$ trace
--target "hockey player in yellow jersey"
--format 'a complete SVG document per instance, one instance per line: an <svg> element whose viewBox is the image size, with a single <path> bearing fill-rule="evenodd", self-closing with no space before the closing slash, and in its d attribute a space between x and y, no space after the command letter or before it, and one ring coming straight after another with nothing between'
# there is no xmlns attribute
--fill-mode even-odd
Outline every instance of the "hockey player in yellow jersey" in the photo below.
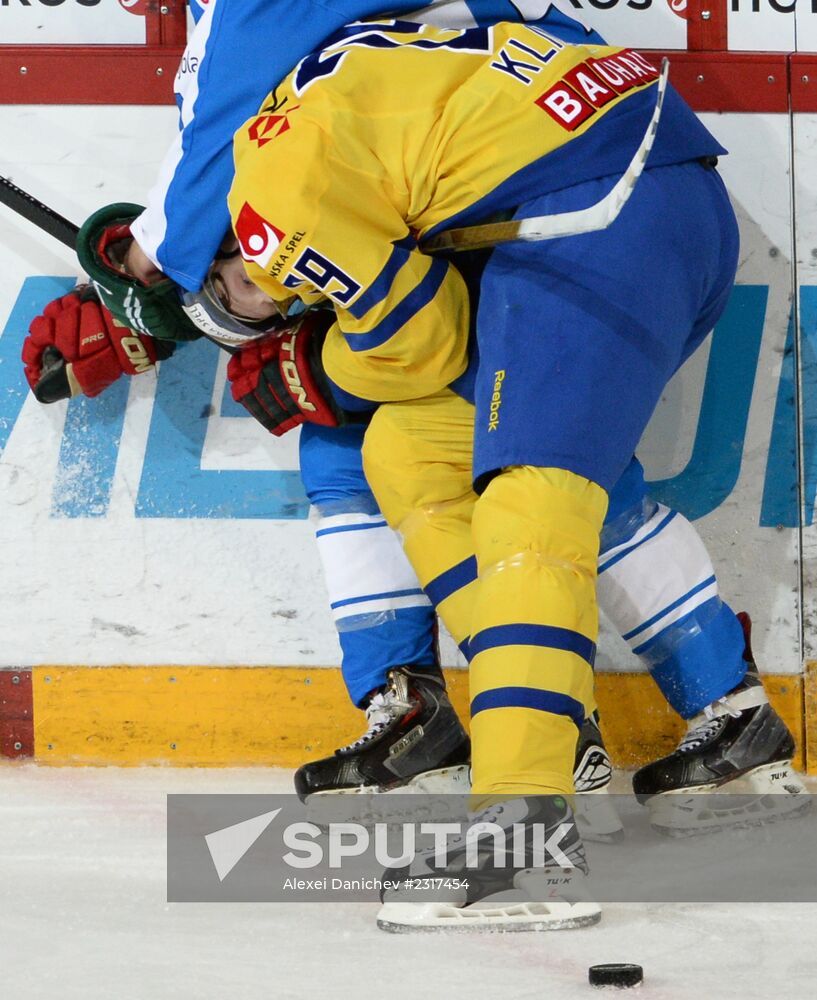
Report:
<svg viewBox="0 0 817 1000"><path fill-rule="evenodd" d="M625 470L666 381L715 324L732 286L737 256L737 227L714 162L724 151L670 89L647 167L618 218L606 230L540 243L510 242L465 267L422 249L439 232L501 218L541 216L584 208L607 194L630 162L654 110L657 69L635 51L610 47L566 45L538 29L517 25L450 31L386 21L349 26L300 64L235 137L236 176L228 204L248 275L285 316L328 299L336 311L321 352L336 407L362 412L378 404L363 445L367 477L390 524L399 529L422 585L438 592L438 611L470 659L473 792L479 805L499 802L496 820L505 825L534 816L523 796L570 794L577 727L594 708L592 668L597 630L595 583L599 538L609 491ZM467 587L453 586L474 551L479 572ZM564 913L542 917L528 924L565 926ZM582 867L581 843L573 842L566 855ZM566 923L598 919L589 909Z"/></svg>
<svg viewBox="0 0 817 1000"><path fill-rule="evenodd" d="M327 48L306 58L262 106L261 113L235 135L236 179L230 197L231 213L251 278L274 299L287 302L297 292L307 304L327 295L339 309L338 326L330 335L323 354L328 373L342 388L379 401L424 395L450 384L465 369L468 328L466 291L455 267L421 252L422 241L438 231L508 211L536 195L623 172L638 145L652 109L657 70L630 49L569 46L530 27L506 24L454 32L396 22L349 27ZM650 165L683 162L723 151L671 91ZM388 339L383 321L398 322L409 307L409 294L424 302ZM386 339L390 364L378 361ZM440 317L448 336L440 336Z"/></svg>

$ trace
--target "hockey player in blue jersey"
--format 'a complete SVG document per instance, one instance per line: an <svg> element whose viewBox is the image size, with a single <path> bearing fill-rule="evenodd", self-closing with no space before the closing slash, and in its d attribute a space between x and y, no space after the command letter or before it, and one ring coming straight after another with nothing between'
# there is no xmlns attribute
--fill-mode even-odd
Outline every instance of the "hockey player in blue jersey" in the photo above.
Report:
<svg viewBox="0 0 817 1000"><path fill-rule="evenodd" d="M431 635L432 607L398 553L363 479L358 456L362 427L351 426L339 431L312 427L304 435L300 451L307 492L324 518L317 526L344 655L344 673L354 703L367 706L371 725L366 739L336 757L301 770L302 790L324 790L344 783L383 785L382 771L375 781L366 766L367 756L405 735L406 703L426 698L436 712L442 687L434 663ZM178 77L182 122L179 144L170 153L147 209L131 227L151 269L157 266L195 297L226 227L226 209L219 208L231 174L229 143L230 121L236 124L258 105L258 82L250 68L263 65L272 77L281 77L305 52L346 20L377 11L378 5L363 2L313 7L308 18L284 4L217 0L206 11ZM647 662L672 705L689 719L741 684L746 668L743 634L733 614L720 600L709 560L689 523L648 500L635 466L606 532L609 559L600 577L601 598L608 583L610 617ZM636 557L648 567L666 559L669 552L677 560L659 594L652 592L651 579L640 586L632 574L627 597L624 582ZM426 15L474 23L472 9L490 18L489 4L441 3ZM592 37L550 4L528 4L545 10L551 29L569 38ZM367 569L388 567L390 581L385 585L370 576L361 589L348 571L350 551L357 560L365 552ZM423 770L464 760L467 745L458 734L450 761L433 753L422 759ZM506 4L500 3L494 16L507 16ZM235 52L240 52L242 72L235 72ZM242 38L241 47L230 45L229 37ZM132 255L128 262L138 276L139 268ZM407 775L391 773L396 785ZM410 3L391 6L404 11Z"/></svg>

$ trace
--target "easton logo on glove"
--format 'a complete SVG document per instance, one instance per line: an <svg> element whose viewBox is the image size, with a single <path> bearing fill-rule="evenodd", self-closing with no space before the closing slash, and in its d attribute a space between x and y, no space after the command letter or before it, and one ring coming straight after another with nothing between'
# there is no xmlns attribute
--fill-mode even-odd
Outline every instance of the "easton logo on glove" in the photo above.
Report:
<svg viewBox="0 0 817 1000"><path fill-rule="evenodd" d="M151 369L156 361L168 356L172 348L159 344L150 336L138 333L118 323L107 309L103 306L90 286L82 286L49 303L42 314L33 320L23 346L22 355L27 380L38 401L48 403L81 394L94 398L123 374L136 375Z"/></svg>
<svg viewBox="0 0 817 1000"><path fill-rule="evenodd" d="M233 398L243 406L276 437L305 422L316 423L325 426L338 426L346 422L344 413L335 402L321 363L321 350L326 332L335 319L331 311L318 311L305 314L302 319L279 335L249 343L229 360L228 373Z"/></svg>
<svg viewBox="0 0 817 1000"><path fill-rule="evenodd" d="M281 355L280 369L291 395L303 412L317 413L317 406L309 400L307 390L302 383L296 359L296 347L298 340L296 331L282 336L280 349Z"/></svg>

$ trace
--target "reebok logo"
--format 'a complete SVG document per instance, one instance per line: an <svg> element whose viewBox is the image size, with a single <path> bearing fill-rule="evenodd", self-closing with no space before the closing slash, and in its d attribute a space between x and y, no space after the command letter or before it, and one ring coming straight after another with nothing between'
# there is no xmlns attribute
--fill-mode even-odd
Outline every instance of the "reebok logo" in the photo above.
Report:
<svg viewBox="0 0 817 1000"><path fill-rule="evenodd" d="M489 433L498 429L499 417L499 412L501 404L501 392L502 384L506 376L506 372L504 369L495 372L495 382L491 399L488 426Z"/></svg>

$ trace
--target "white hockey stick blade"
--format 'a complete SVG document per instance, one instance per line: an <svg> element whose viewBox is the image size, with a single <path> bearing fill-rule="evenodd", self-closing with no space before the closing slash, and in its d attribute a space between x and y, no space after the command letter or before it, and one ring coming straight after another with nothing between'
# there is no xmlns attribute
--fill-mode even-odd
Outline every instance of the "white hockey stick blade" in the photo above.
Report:
<svg viewBox="0 0 817 1000"><path fill-rule="evenodd" d="M423 251L459 250L474 250L512 241L540 241L583 234L607 228L617 217L628 200L643 169L653 145L659 122L668 78L669 61L664 57L657 83L656 101L652 116L640 144L628 166L613 188L603 199L585 209L551 215L453 229L439 234L423 244Z"/></svg>

